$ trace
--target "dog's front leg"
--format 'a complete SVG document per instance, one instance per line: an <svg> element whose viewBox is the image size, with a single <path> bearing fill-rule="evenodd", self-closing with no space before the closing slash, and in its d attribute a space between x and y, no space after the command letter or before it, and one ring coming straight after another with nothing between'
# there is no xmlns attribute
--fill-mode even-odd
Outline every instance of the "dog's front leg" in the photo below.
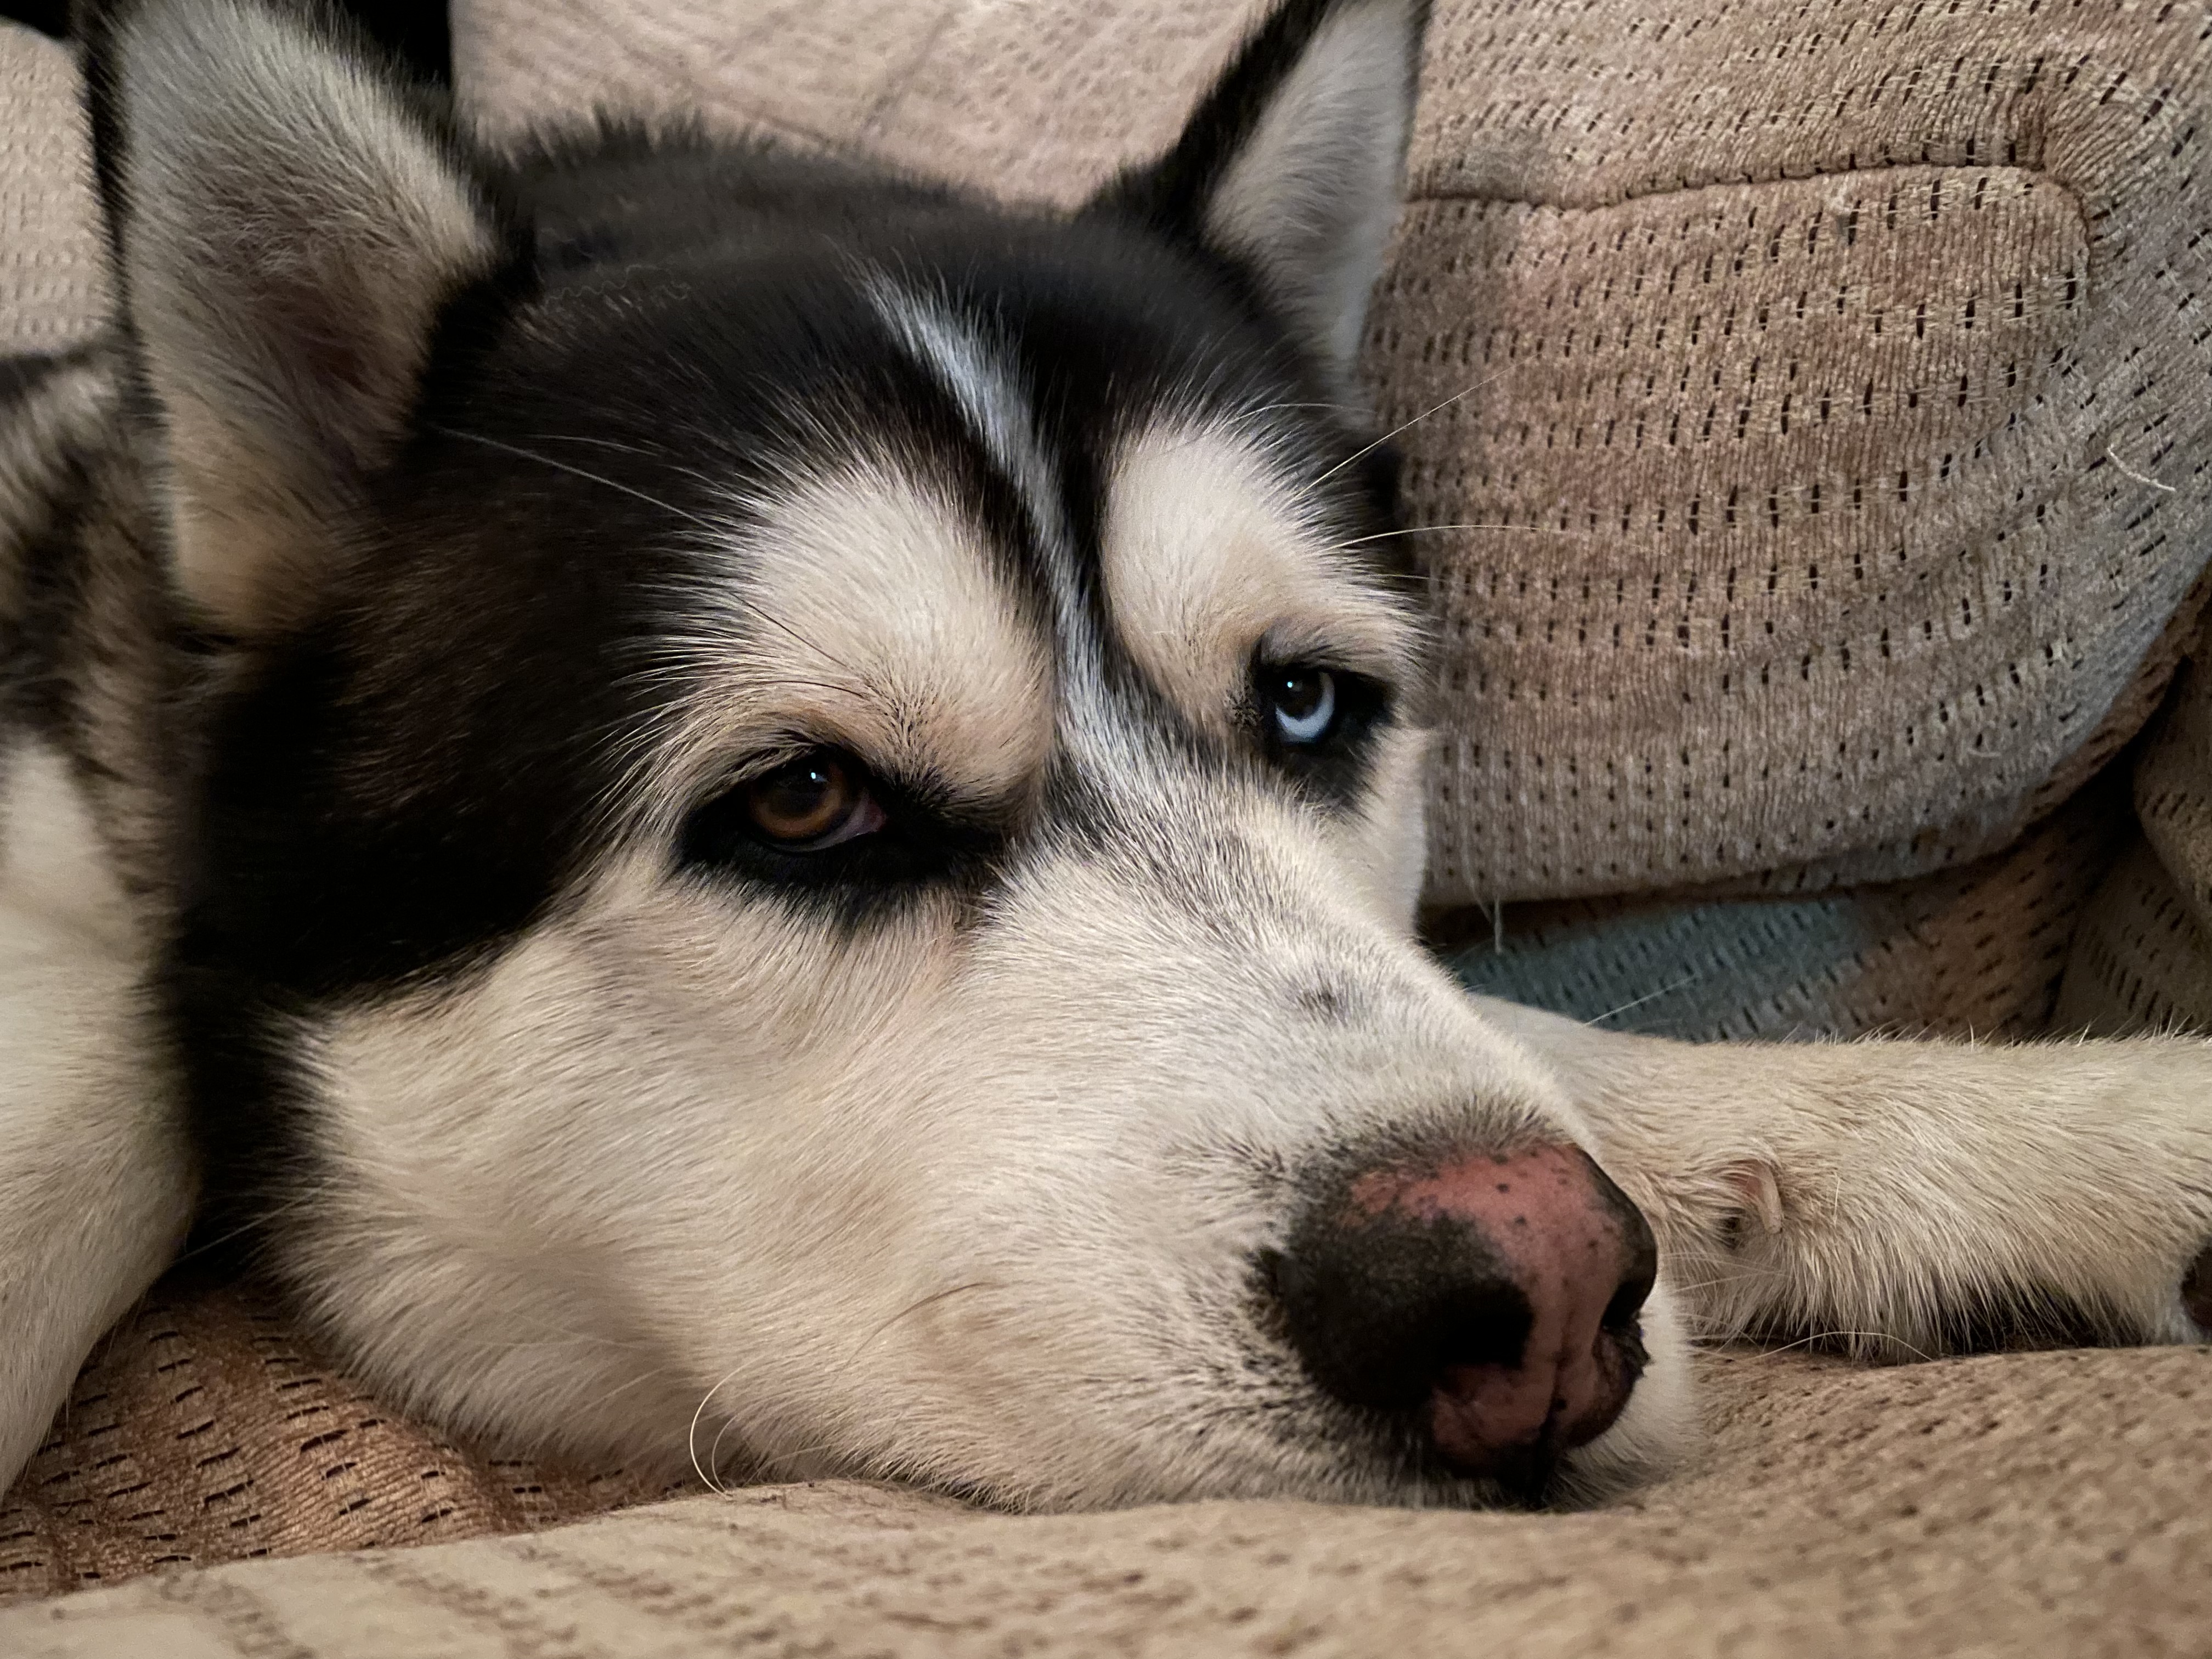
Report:
<svg viewBox="0 0 2212 1659"><path fill-rule="evenodd" d="M1863 1353L1899 1358L2026 1342L2199 1342L2212 1335L2212 1042L2176 1037L2003 1046L1933 1042L1691 1044L1601 1031L1546 1014L1486 1000L1483 1011L1543 1053L1562 1076L1589 1125L1600 1160L1644 1210L1660 1238L1664 1273L1702 1333L1817 1339Z"/></svg>
<svg viewBox="0 0 2212 1659"><path fill-rule="evenodd" d="M174 1099L147 1028L140 975L133 963L89 957L78 940L29 938L20 917L9 917L0 955L0 1491L11 1484L45 1434L91 1346L149 1286L173 1255L190 1218L194 1187Z"/></svg>
<svg viewBox="0 0 2212 1659"><path fill-rule="evenodd" d="M177 1091L161 1052L146 990L145 953L125 902L88 849L99 844L58 763L34 750L8 756L9 811L0 833L0 1492L9 1486L48 1429L88 1352L172 1259L189 1221L196 1188Z"/></svg>

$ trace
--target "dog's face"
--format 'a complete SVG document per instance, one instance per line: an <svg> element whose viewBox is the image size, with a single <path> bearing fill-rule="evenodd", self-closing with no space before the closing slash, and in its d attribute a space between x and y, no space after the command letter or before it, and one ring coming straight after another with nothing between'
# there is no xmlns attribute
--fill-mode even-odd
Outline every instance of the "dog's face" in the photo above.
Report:
<svg viewBox="0 0 2212 1659"><path fill-rule="evenodd" d="M1680 1350L1662 1299L1649 1304L1641 1221L1561 1201L1611 1267L1577 1364L1598 1372L1502 1431L1488 1395L1443 1424L1438 1381L1504 1363L1444 1323L1547 1325L1546 1291L1494 1317L1511 1241L1490 1249L1471 1160L1536 1173L1582 1130L1550 1081L1417 950L1422 626L1392 530L1388 463L1352 406L1350 359L1395 198L1419 15L1404 0L1297 4L1247 54L1169 159L1064 222L683 140L544 156L489 186L375 76L238 0L183 0L113 23L101 122L130 311L167 444L179 584L222 648L175 988L217 1178L266 1213L275 1260L374 1380L465 1425L599 1451L921 1478L1018 1504L1090 1504L1238 1492L1456 1502L1600 1486L1667 1455Z"/></svg>

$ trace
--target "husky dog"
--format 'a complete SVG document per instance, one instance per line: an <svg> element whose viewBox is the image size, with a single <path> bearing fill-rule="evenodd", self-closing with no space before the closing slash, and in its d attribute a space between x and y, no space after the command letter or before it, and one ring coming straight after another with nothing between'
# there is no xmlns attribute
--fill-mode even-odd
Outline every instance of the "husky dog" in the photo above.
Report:
<svg viewBox="0 0 2212 1659"><path fill-rule="evenodd" d="M1666 1468L1692 1439L1686 1346L1700 1333L1814 1334L1895 1354L2023 1340L2202 1341L2212 1307L2212 1049L2188 1039L2011 1048L1901 1043L1706 1048L1604 1033L1462 994L1413 938L1423 858L1423 611L1393 516L1391 459L1358 411L1353 364L1407 149L1422 0L1291 0L1237 58L1170 152L1070 216L1010 209L860 166L617 125L492 155L331 18L246 0L138 0L90 20L93 125L122 310L112 343L8 369L0 460L0 1474L28 1455L89 1347L200 1226L245 1234L322 1339L374 1388L463 1433L603 1457L897 1477L1032 1508L1255 1493L1427 1504L1577 1501Z"/></svg>

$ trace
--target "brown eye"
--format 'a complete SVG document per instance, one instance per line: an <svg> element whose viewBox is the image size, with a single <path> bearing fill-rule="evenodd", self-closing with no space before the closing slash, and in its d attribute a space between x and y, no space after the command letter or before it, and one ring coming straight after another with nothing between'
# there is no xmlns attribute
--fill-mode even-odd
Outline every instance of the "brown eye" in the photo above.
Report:
<svg viewBox="0 0 2212 1659"><path fill-rule="evenodd" d="M882 826L884 816L853 763L831 750L815 750L751 781L744 789L744 806L750 823L765 840L787 849L807 850L835 845Z"/></svg>

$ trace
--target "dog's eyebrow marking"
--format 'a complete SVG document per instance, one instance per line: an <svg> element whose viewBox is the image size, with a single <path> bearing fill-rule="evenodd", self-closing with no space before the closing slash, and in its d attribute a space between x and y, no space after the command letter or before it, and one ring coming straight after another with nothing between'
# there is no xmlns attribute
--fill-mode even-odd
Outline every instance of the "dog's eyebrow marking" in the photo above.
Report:
<svg viewBox="0 0 2212 1659"><path fill-rule="evenodd" d="M944 301L911 291L879 275L867 284L868 297L898 343L942 386L997 467L1019 492L1035 526L1048 586L1064 672L1063 700L1080 723L1103 729L1105 711L1093 707L1104 684L1103 652L1085 593L1055 472L1018 380L975 319L962 316Z"/></svg>
<svg viewBox="0 0 2212 1659"><path fill-rule="evenodd" d="M1101 549L1102 576L1121 646L1150 678L1188 711L1218 726L1243 693L1255 648L1286 660L1314 654L1335 665L1393 681L1403 676L1416 648L1416 622L1402 602L1375 586L1331 529L1322 503L1255 443L1228 428L1170 420L1132 434L1115 453Z"/></svg>
<svg viewBox="0 0 2212 1659"><path fill-rule="evenodd" d="M674 811L708 780L726 778L735 760L816 741L851 747L885 775L909 786L927 784L962 800L1001 804L1020 794L1049 745L1053 664L1044 629L991 554L982 527L939 482L881 458L797 474L763 495L732 483L727 526L700 547L697 565L655 650L688 691L672 706L664 738L654 748L652 810Z"/></svg>
<svg viewBox="0 0 2212 1659"><path fill-rule="evenodd" d="M900 289L884 278L869 284L869 297L902 347L942 384L1000 470L1018 486L1045 540L1064 542L1066 532L1056 481L1024 398L1004 363L994 359L990 345L971 320L957 315L948 305Z"/></svg>

